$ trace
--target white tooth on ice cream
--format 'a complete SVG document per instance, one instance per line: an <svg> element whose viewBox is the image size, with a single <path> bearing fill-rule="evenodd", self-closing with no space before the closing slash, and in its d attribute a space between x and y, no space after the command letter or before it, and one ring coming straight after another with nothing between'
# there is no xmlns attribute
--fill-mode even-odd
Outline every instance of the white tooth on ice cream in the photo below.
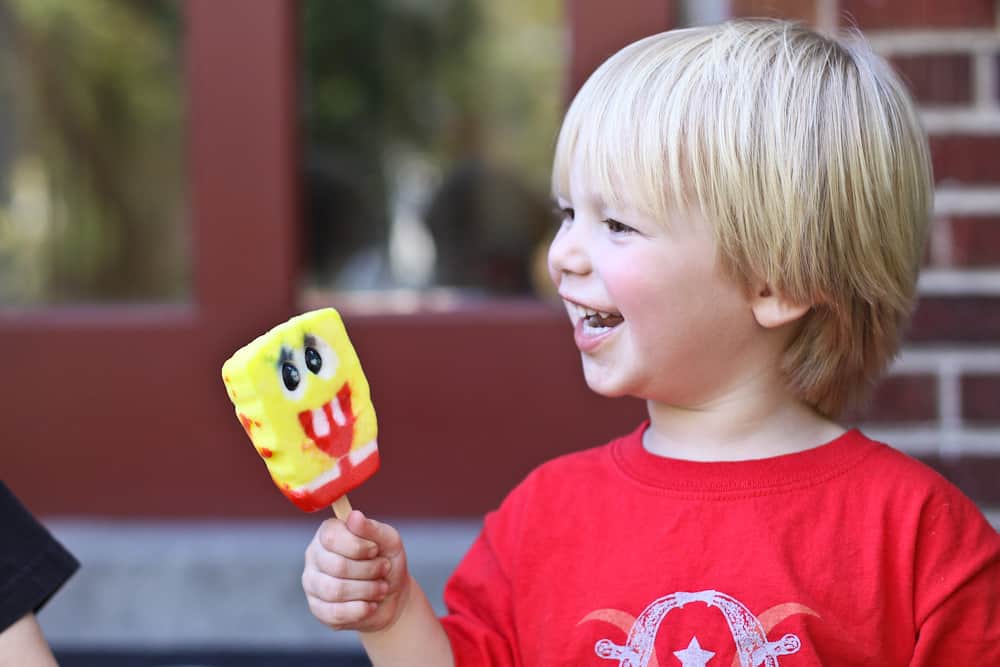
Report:
<svg viewBox="0 0 1000 667"><path fill-rule="evenodd" d="M352 449L349 454L349 458L352 464L357 465L373 454L377 451L377 442L374 440L365 445Z"/></svg>
<svg viewBox="0 0 1000 667"><path fill-rule="evenodd" d="M319 437L324 437L330 434L330 424L322 408L312 409L312 422L314 434Z"/></svg>
<svg viewBox="0 0 1000 667"><path fill-rule="evenodd" d="M346 417L341 407L339 397L335 397L330 403L332 410L333 417L338 425L343 426L347 423Z"/></svg>

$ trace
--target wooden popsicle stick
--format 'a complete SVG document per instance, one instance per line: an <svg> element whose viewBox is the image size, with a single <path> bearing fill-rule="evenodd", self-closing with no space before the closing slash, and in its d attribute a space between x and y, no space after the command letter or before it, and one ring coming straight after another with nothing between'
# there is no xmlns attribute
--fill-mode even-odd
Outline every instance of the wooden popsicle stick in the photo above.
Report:
<svg viewBox="0 0 1000 667"><path fill-rule="evenodd" d="M332 507L335 514L338 519L345 521L352 510L352 507L346 494L337 499L332 503Z"/></svg>

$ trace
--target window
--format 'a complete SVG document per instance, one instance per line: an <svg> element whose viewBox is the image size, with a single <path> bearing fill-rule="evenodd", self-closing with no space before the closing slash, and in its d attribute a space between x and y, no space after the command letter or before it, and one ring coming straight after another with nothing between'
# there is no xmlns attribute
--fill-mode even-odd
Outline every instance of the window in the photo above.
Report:
<svg viewBox="0 0 1000 667"><path fill-rule="evenodd" d="M119 301L184 301L190 289L189 255L184 201L180 29L180 6L172 0L59 2L21 0L0 3L0 305Z"/></svg>
<svg viewBox="0 0 1000 667"><path fill-rule="evenodd" d="M549 173L556 135L564 106L567 40L561 0L494 2L486 0L392 0L360 3L349 0L307 0L300 5L301 110L304 139L304 221L311 290L338 290L337 302L378 300L373 290L445 290L463 296L489 294L526 295L548 289L543 256L553 226L549 193Z"/></svg>

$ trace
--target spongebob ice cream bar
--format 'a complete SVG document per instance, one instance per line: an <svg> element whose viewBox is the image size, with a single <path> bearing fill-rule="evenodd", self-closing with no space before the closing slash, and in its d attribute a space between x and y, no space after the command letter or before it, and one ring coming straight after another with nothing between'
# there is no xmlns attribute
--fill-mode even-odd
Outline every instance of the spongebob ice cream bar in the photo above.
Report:
<svg viewBox="0 0 1000 667"><path fill-rule="evenodd" d="M368 384L337 310L329 308L305 313L277 326L237 351L222 367L223 379L239 419L278 487L291 501L304 511L314 511L330 505L363 482L377 470L379 463L376 439L377 423Z"/></svg>

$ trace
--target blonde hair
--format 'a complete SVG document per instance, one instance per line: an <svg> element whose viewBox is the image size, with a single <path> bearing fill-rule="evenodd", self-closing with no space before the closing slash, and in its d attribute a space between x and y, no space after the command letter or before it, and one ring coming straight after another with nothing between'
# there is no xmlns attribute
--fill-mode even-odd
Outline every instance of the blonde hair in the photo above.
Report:
<svg viewBox="0 0 1000 667"><path fill-rule="evenodd" d="M906 89L884 61L857 35L844 42L828 38L798 24L769 20L736 20L716 26L672 31L645 38L619 51L594 72L571 103L560 132L553 171L553 190L568 194L570 166L583 168L603 200L614 206L631 204L667 223L670 209L696 205L713 226L723 267L742 281L763 280L793 302L814 304L784 353L782 372L794 394L831 418L862 399L895 354L915 300L916 282L931 212L933 187L927 139Z"/></svg>

